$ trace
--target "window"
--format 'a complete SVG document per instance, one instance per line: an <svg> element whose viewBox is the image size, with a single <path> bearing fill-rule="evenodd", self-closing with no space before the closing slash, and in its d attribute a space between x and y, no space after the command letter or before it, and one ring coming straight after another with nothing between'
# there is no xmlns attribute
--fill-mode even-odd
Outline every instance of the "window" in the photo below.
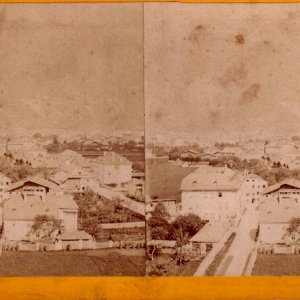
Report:
<svg viewBox="0 0 300 300"><path fill-rule="evenodd" d="M222 197L222 192L219 192L218 195L218 197Z"/></svg>
<svg viewBox="0 0 300 300"><path fill-rule="evenodd" d="M265 188L265 185L263 185L263 188Z"/></svg>

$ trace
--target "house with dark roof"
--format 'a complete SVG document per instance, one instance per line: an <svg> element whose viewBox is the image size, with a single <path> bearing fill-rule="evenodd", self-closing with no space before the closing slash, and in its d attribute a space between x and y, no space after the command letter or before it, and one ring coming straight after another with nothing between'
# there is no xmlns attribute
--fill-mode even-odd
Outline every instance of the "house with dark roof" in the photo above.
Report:
<svg viewBox="0 0 300 300"><path fill-rule="evenodd" d="M33 196L37 196L41 198L41 200L45 200L44 199L49 192L53 191L57 191L59 190L58 185L45 179L37 177L29 177L22 180L15 182L11 184L6 188L6 192L10 195L16 195L20 194L26 202L27 197Z"/></svg>
<svg viewBox="0 0 300 300"><path fill-rule="evenodd" d="M39 195L27 195L24 197L21 193L18 193L10 195L9 199L4 202L3 207L4 237L7 240L19 241L24 240L29 240L30 236L30 232L36 216L39 215L46 215L53 216L61 222L63 232L64 231L71 232L77 230L77 218L78 206L71 195L61 195L52 193L48 193L43 198Z"/></svg>
<svg viewBox="0 0 300 300"><path fill-rule="evenodd" d="M265 201L269 201L270 199L274 199L279 203L290 203L290 201L297 203L300 203L300 181L295 179L287 179L280 182L265 188L262 192L263 197L264 195Z"/></svg>

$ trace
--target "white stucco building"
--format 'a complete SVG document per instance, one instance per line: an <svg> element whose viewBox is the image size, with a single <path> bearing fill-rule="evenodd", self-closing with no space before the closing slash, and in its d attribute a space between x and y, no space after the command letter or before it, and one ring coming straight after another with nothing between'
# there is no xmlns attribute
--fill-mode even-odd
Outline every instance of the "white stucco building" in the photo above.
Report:
<svg viewBox="0 0 300 300"><path fill-rule="evenodd" d="M184 178L181 184L181 214L193 213L205 220L212 221L223 220L227 221L234 220L237 215L240 211L240 199L242 195L239 189L244 178L244 174L238 174L226 167L219 167L201 166L195 171Z"/></svg>
<svg viewBox="0 0 300 300"><path fill-rule="evenodd" d="M130 182L132 179L132 164L129 160L122 156L114 152L104 152L104 155L93 162L93 169L96 174L97 178L101 184L108 185L113 185L120 186Z"/></svg>

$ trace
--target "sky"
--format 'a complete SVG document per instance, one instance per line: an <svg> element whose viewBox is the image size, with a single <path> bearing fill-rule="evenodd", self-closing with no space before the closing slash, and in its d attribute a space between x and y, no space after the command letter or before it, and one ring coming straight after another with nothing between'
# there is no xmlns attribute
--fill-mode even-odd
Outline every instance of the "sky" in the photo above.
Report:
<svg viewBox="0 0 300 300"><path fill-rule="evenodd" d="M240 137L272 134L285 136L300 133L300 4L195 4L171 3L165 4L145 3L145 93L146 115L146 136L153 137L157 132L174 133L185 132L204 137Z"/></svg>
<svg viewBox="0 0 300 300"><path fill-rule="evenodd" d="M9 130L15 128L53 128L57 129L130 130L144 130L143 67L143 15L142 4L0 4L0 127Z"/></svg>

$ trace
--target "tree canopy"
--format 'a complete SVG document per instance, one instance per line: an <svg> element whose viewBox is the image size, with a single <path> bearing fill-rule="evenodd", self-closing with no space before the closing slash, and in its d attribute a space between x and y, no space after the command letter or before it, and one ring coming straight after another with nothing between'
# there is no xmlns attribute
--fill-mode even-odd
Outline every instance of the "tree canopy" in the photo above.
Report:
<svg viewBox="0 0 300 300"><path fill-rule="evenodd" d="M60 220L51 215L43 214L41 215L36 215L32 227L32 233L39 233L39 239L48 238L50 237L52 233L56 230L60 230L62 227Z"/></svg>

